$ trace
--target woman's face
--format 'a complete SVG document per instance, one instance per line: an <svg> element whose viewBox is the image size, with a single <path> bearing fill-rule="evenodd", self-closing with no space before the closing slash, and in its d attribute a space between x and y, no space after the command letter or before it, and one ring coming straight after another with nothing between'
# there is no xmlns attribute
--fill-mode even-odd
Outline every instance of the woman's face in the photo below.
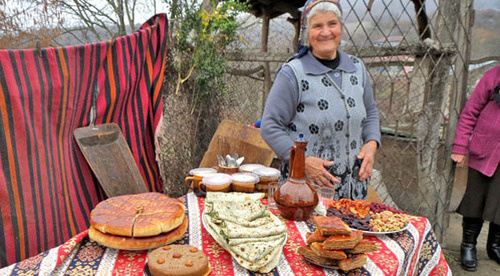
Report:
<svg viewBox="0 0 500 276"><path fill-rule="evenodd" d="M334 59L336 56L336 52L341 39L342 30L340 21L335 13L331 12L318 12L310 18L308 36L309 44L312 48L312 54L317 57L323 59Z"/></svg>

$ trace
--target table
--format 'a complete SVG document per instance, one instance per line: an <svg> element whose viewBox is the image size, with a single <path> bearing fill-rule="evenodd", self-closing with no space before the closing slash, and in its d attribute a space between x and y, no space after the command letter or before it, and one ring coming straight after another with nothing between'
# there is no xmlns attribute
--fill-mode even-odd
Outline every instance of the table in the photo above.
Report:
<svg viewBox="0 0 500 276"><path fill-rule="evenodd" d="M444 257L440 246L428 220L423 217L412 216L408 229L395 234L371 236L367 237L378 245L379 250L368 254L368 262L364 267L345 273L341 271L320 268L305 261L303 257L296 253L296 248L305 244L305 237L306 233L314 230L314 225L309 222L296 222L284 220L288 228L288 239L284 247L280 263L269 275L451 275L451 271ZM0 269L0 275L141 275L145 275L144 270L148 250L135 251L117 250L104 247L89 239L86 230L70 239L62 245L10 266ZM174 243L181 244L190 244L199 248L209 257L212 268L212 275L262 275L258 273L251 273L239 266L231 257L207 232L202 226L201 217L204 207L204 199L196 197L192 192L181 198L187 206L186 213L189 219L189 227L183 237ZM278 210L272 210L278 215ZM263 203L268 204L264 198Z"/></svg>

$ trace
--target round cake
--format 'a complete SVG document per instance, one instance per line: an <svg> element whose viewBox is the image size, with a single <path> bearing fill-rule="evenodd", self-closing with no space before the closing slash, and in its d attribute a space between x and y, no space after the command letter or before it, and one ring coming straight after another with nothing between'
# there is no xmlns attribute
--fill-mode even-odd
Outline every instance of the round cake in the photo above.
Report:
<svg viewBox="0 0 500 276"><path fill-rule="evenodd" d="M155 236L149 237L137 237L133 238L103 233L91 226L88 233L90 239L95 241L102 245L112 248L126 250L144 250L161 246L175 241L182 238L188 227L188 219L189 218L185 217L183 223L178 227L166 233L163 233Z"/></svg>
<svg viewBox="0 0 500 276"><path fill-rule="evenodd" d="M168 232L178 227L183 223L185 215L185 206L180 200L169 197L161 193L147 193L119 196L110 198L97 204L90 214L90 225L102 233L128 237L149 237Z"/></svg>
<svg viewBox="0 0 500 276"><path fill-rule="evenodd" d="M149 271L152 276L204 276L209 275L211 268L207 256L197 248L189 245L167 245L154 250L148 254L148 265Z"/></svg>

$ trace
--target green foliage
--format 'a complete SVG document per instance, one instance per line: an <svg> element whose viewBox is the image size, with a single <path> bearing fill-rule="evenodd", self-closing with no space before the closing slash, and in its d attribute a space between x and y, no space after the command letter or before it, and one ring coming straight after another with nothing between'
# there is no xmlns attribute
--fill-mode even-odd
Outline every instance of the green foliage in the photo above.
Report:
<svg viewBox="0 0 500 276"><path fill-rule="evenodd" d="M187 8L182 12L183 16L176 21L174 25L174 38L176 42L176 49L174 49L176 61L176 70L178 70L178 81L177 92L179 91L180 85L192 77L195 85L196 100L200 101L214 93L225 93L226 87L222 77L226 71L227 67L226 61L224 57L227 47L239 39L236 34L236 30L240 25L237 20L238 14L248 10L248 4L233 0L220 2L210 10L203 10L199 7L193 9Z"/></svg>

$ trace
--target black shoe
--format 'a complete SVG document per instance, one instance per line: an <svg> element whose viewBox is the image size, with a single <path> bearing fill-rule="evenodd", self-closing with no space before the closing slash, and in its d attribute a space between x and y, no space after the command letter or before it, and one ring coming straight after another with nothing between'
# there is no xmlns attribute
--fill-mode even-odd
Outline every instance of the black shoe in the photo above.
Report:
<svg viewBox="0 0 500 276"><path fill-rule="evenodd" d="M468 271L475 271L477 268L477 249L476 251L477 238L482 228L483 220L478 218L468 218L464 217L462 227L463 225L463 237L461 245L461 264L463 268Z"/></svg>
<svg viewBox="0 0 500 276"><path fill-rule="evenodd" d="M461 256L461 265L464 270L471 271L476 271L477 269L477 256L476 245L474 244L468 244L462 243L461 246L461 252L460 250Z"/></svg>
<svg viewBox="0 0 500 276"><path fill-rule="evenodd" d="M487 253L489 258L495 260L499 265L500 263L500 225L497 225L491 222L490 225L487 242Z"/></svg>

